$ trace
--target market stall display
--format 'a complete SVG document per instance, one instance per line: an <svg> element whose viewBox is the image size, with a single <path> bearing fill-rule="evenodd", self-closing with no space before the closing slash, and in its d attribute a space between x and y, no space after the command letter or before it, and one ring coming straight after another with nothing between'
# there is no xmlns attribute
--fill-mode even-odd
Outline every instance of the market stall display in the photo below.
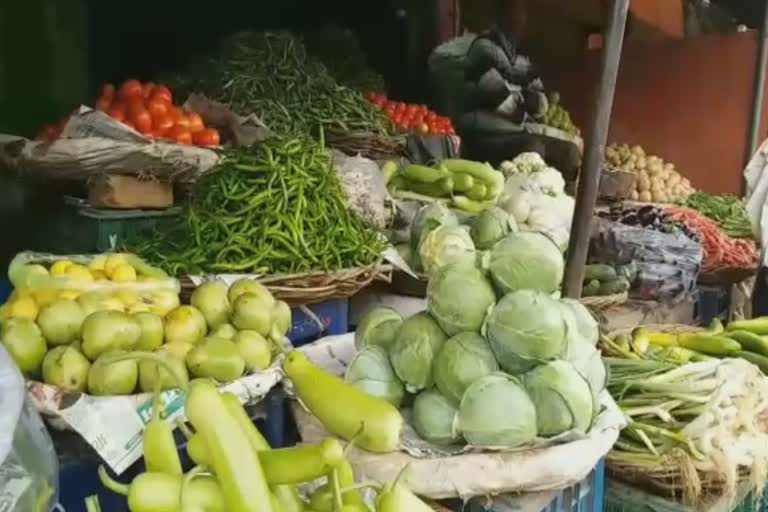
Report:
<svg viewBox="0 0 768 512"><path fill-rule="evenodd" d="M409 104L389 100L383 93L372 92L367 95L368 100L377 107L383 110L395 126L404 131L425 135L456 135L451 118L441 116L435 112L430 110L424 105Z"/></svg>
<svg viewBox="0 0 768 512"><path fill-rule="evenodd" d="M701 192L696 192L687 198L681 205L695 210L716 222L722 231L731 238L744 238L749 239L753 237L753 230L747 213L745 200L731 195L714 195Z"/></svg>
<svg viewBox="0 0 768 512"><path fill-rule="evenodd" d="M637 177L636 187L628 199L644 202L665 203L674 203L686 200L695 190L689 180L677 171L674 164L665 161L660 157L648 154L641 146L637 145L631 147L627 144L618 145L614 144L606 148L606 160L608 164L618 169L635 173Z"/></svg>

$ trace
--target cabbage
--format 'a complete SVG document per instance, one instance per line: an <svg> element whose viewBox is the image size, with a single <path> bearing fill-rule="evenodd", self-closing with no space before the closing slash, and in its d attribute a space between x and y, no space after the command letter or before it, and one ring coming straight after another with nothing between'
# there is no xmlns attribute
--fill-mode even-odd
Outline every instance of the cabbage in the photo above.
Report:
<svg viewBox="0 0 768 512"><path fill-rule="evenodd" d="M522 231L518 233L512 233L496 244L490 253L489 270L495 284L502 293L518 290L536 290L551 293L559 289L564 274L564 262L563 255L555 244L546 236L539 233Z"/></svg>
<svg viewBox="0 0 768 512"><path fill-rule="evenodd" d="M345 378L347 382L373 396L381 398L399 407L404 395L403 385L394 373L386 350L379 346L372 345L364 348L355 355L345 373Z"/></svg>
<svg viewBox="0 0 768 512"><path fill-rule="evenodd" d="M587 346L580 352L569 355L568 360L574 367L587 381L589 385L593 399L594 405L593 418L599 414L600 410L600 395L607 385L607 370L601 356L600 352L595 348L591 346Z"/></svg>
<svg viewBox="0 0 768 512"><path fill-rule="evenodd" d="M594 416L594 402L592 393L586 380L568 361L553 361L536 368L524 375L523 379L525 387L536 408L537 428L540 436L551 437L567 431L574 430L585 433L589 430Z"/></svg>
<svg viewBox="0 0 768 512"><path fill-rule="evenodd" d="M393 309L385 307L377 307L368 312L357 327L355 334L355 344L358 349L371 345L378 345L387 349L394 339L395 333L402 323L403 319L399 313Z"/></svg>
<svg viewBox="0 0 768 512"><path fill-rule="evenodd" d="M427 312L421 312L405 320L396 334L395 340L390 348L390 360L397 376L404 382L408 391L414 393L431 386L433 381L432 364L434 358L446 340L446 336L437 323Z"/></svg>
<svg viewBox="0 0 768 512"><path fill-rule="evenodd" d="M423 206L416 215L411 224L410 237L411 245L414 249L418 249L421 241L427 233L440 226L457 226L459 223L457 216L446 206L442 203L434 203Z"/></svg>
<svg viewBox="0 0 768 512"><path fill-rule="evenodd" d="M415 430L426 441L440 445L446 445L458 442L461 437L457 428L458 410L449 400L438 392L433 390L424 390L414 399L412 424Z"/></svg>
<svg viewBox="0 0 768 512"><path fill-rule="evenodd" d="M489 249L497 242L503 238L511 231L517 231L517 224L514 218L505 211L497 207L490 207L481 212L475 219L470 230L470 234L477 248L482 250Z"/></svg>
<svg viewBox="0 0 768 512"><path fill-rule="evenodd" d="M473 332L465 332L457 335L447 340L435 359L433 367L433 374L435 385L443 395L458 405L466 389L476 380L499 370L499 366L491 349L486 340L478 334Z"/></svg>
<svg viewBox="0 0 768 512"><path fill-rule="evenodd" d="M448 336L467 331L480 331L489 309L497 300L492 286L480 270L472 266L459 263L443 267L433 274L429 281L427 288L427 309L445 332Z"/></svg>
<svg viewBox="0 0 768 512"><path fill-rule="evenodd" d="M441 267L453 263L462 263L475 264L476 254L474 244L470 235L466 228L462 226L451 226L443 225L429 232L422 240L419 247L419 251L422 267L427 273L431 273Z"/></svg>
<svg viewBox="0 0 768 512"><path fill-rule="evenodd" d="M488 316L484 329L486 337L500 365L505 371L515 374L527 371L539 363L561 356L566 348L566 323L563 316L561 303L546 294L529 290L523 290L510 293L501 299Z"/></svg>
<svg viewBox="0 0 768 512"><path fill-rule="evenodd" d="M520 446L533 441L537 434L536 408L524 389L516 379L506 374L498 372L475 381L466 391L459 406L459 429L468 443L473 446L497 448L511 448Z"/></svg>
<svg viewBox="0 0 768 512"><path fill-rule="evenodd" d="M570 315L566 314L569 331L574 330L582 340L596 347L599 340L599 324L589 309L580 302L573 299L562 299L561 301L566 307L570 311Z"/></svg>

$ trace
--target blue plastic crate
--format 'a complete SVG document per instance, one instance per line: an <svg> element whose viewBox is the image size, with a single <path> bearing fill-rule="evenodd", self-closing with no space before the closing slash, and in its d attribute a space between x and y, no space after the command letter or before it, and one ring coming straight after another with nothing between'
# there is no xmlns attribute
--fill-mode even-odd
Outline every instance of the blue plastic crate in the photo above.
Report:
<svg viewBox="0 0 768 512"><path fill-rule="evenodd" d="M301 346L311 342L323 336L345 334L348 330L348 318L349 308L347 299L340 299L307 306L322 324L322 329L317 321L298 308L292 308L292 327L288 337L295 346Z"/></svg>
<svg viewBox="0 0 768 512"><path fill-rule="evenodd" d="M603 512L605 503L605 463L603 458L589 475L581 481L561 491L541 512ZM477 506L474 502L470 512L521 512L519 507L498 504L494 504L489 508Z"/></svg>
<svg viewBox="0 0 768 512"><path fill-rule="evenodd" d="M69 438L69 451L74 453L68 456L69 461L62 461L59 474L60 502L67 512L85 512L84 498L93 495L99 495L102 510L112 512L129 512L125 498L105 489L97 477L97 469L102 462L96 453L73 433L54 435L56 440ZM265 399L266 419L255 419L254 422L270 444L276 448L285 446L285 398L280 390L273 390ZM145 471L143 458L132 465L128 470L117 478L111 471L110 475L124 482L130 482L136 476ZM189 470L193 466L186 453L186 440L177 429L175 435L180 457L185 470ZM248 411L254 417L252 408Z"/></svg>

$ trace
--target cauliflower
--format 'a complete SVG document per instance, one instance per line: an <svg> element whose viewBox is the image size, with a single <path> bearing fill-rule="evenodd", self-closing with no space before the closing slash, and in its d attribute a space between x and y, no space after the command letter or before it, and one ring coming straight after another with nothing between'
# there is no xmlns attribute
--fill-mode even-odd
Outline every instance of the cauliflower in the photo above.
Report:
<svg viewBox="0 0 768 512"><path fill-rule="evenodd" d="M539 187L541 191L549 195L554 196L562 195L564 193L565 183L561 173L557 169L550 167L545 167L545 168L531 176L532 182Z"/></svg>
<svg viewBox="0 0 768 512"><path fill-rule="evenodd" d="M546 163L538 153L532 152L526 152L519 155L511 161L506 161L501 164L501 172L507 177L517 174L529 175L538 172L547 167Z"/></svg>

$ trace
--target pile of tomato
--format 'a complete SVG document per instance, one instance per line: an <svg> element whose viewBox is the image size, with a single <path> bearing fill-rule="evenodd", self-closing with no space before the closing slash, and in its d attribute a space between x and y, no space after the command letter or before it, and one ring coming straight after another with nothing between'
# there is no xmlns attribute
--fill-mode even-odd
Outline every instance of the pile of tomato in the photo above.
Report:
<svg viewBox="0 0 768 512"><path fill-rule="evenodd" d="M368 100L377 107L383 110L395 126L405 131L426 135L455 135L455 130L450 118L442 116L430 110L424 105L409 104L389 100L383 93L369 93Z"/></svg>
<svg viewBox="0 0 768 512"><path fill-rule="evenodd" d="M186 111L174 105L171 91L168 87L150 82L144 83L132 79L126 81L117 89L111 84L107 83L103 87L101 96L96 100L95 108L106 113L114 119L150 138L168 140L181 144L201 146L219 146L220 136L217 130L205 126L203 119L198 113ZM56 140L60 135L66 120L57 124L45 127L39 138L48 141Z"/></svg>

